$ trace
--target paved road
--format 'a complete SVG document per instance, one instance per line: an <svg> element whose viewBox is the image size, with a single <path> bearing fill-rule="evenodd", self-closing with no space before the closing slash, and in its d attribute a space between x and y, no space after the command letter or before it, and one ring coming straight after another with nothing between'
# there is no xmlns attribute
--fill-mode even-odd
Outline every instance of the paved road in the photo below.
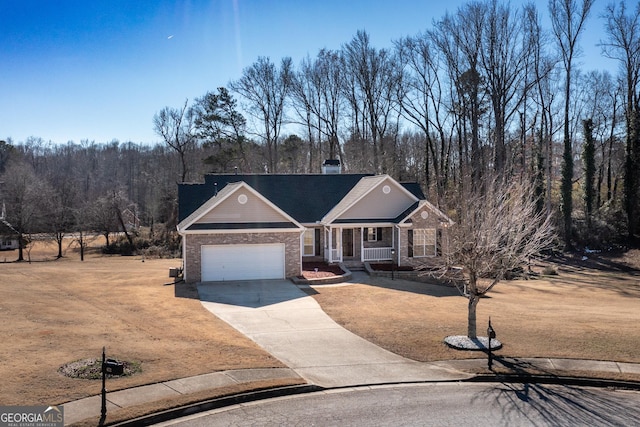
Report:
<svg viewBox="0 0 640 427"><path fill-rule="evenodd" d="M326 314L315 300L289 281L281 280L263 280L264 281L207 283L198 285L198 290L203 306L251 339L308 381L324 387L330 387L433 380L440 381L464 378L470 376L460 372L431 364L419 363L402 357L381 348L344 329Z"/></svg>
<svg viewBox="0 0 640 427"><path fill-rule="evenodd" d="M224 426L399 426L405 425L454 426L470 425L480 427L487 426L624 426L638 425L640 418L640 392L534 384L481 384L442 383L436 384L350 388L243 404L195 415L161 424L159 426L193 427Z"/></svg>

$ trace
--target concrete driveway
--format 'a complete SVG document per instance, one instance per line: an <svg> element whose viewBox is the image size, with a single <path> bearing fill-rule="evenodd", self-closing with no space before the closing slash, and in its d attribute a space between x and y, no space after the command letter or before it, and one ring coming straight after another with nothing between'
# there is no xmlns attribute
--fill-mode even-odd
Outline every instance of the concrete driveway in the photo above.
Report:
<svg viewBox="0 0 640 427"><path fill-rule="evenodd" d="M466 374L429 364L412 361L385 350L344 329L326 315L315 300L289 281L279 280L202 283L197 286L203 306L252 340L292 369L309 382L325 387L330 387L420 381L438 381L467 378Z"/></svg>

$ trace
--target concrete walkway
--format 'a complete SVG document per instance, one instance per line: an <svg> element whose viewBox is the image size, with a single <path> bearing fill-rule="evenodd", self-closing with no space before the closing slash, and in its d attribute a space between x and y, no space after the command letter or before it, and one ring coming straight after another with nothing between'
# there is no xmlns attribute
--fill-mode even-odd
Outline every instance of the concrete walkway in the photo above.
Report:
<svg viewBox="0 0 640 427"><path fill-rule="evenodd" d="M342 328L325 313L314 299L289 281L276 280L245 282L206 283L198 286L199 295L204 307L258 344L309 382L324 387L335 387L396 382L432 380L436 381L462 378L460 372L437 366L416 362L402 357L381 348Z"/></svg>

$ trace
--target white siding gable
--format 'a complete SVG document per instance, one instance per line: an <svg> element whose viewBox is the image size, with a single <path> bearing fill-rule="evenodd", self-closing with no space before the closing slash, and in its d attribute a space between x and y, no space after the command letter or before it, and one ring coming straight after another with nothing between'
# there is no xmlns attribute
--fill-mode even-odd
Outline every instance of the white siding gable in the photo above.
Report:
<svg viewBox="0 0 640 427"><path fill-rule="evenodd" d="M323 222L332 222L338 220L379 219L391 219L395 218L416 202L417 198L389 176L385 175L363 178L325 218Z"/></svg>
<svg viewBox="0 0 640 427"><path fill-rule="evenodd" d="M344 212L337 219L351 220L354 219L391 219L395 218L415 203L417 199L410 194L394 181L389 179L380 183Z"/></svg>
<svg viewBox="0 0 640 427"><path fill-rule="evenodd" d="M454 223L451 219L431 203L425 200L421 200L417 208L398 223L402 226L410 226L414 224L414 219L419 222L429 218L430 223L434 225L446 227L453 225Z"/></svg>
<svg viewBox="0 0 640 427"><path fill-rule="evenodd" d="M177 227L179 232L185 232L190 226L198 224L262 223L277 222L288 222L294 224L295 228L304 229L300 224L244 182L239 182L226 185L217 195L212 197L195 211L181 222Z"/></svg>
<svg viewBox="0 0 640 427"><path fill-rule="evenodd" d="M236 191L199 218L195 223L246 223L269 222L290 222L282 214L251 192L241 188Z"/></svg>

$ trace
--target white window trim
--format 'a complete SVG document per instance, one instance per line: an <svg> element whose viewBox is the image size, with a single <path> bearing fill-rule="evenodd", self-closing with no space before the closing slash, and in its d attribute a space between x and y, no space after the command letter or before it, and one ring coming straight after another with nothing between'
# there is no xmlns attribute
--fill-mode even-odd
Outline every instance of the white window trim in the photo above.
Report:
<svg viewBox="0 0 640 427"><path fill-rule="evenodd" d="M432 258L437 256L437 230L434 228L423 228L419 229L413 229L413 258ZM416 241L419 234L425 232L433 232L433 244L427 244L425 235L425 243L419 245ZM416 247L422 247L424 255L416 255ZM427 254L427 248L432 249L432 253Z"/></svg>
<svg viewBox="0 0 640 427"><path fill-rule="evenodd" d="M306 257L315 256L315 249L316 245L315 238L315 229L306 229L303 235L302 255ZM312 243L311 241L311 253L307 254L305 249L310 246L306 244L305 240L307 233L311 234Z"/></svg>

